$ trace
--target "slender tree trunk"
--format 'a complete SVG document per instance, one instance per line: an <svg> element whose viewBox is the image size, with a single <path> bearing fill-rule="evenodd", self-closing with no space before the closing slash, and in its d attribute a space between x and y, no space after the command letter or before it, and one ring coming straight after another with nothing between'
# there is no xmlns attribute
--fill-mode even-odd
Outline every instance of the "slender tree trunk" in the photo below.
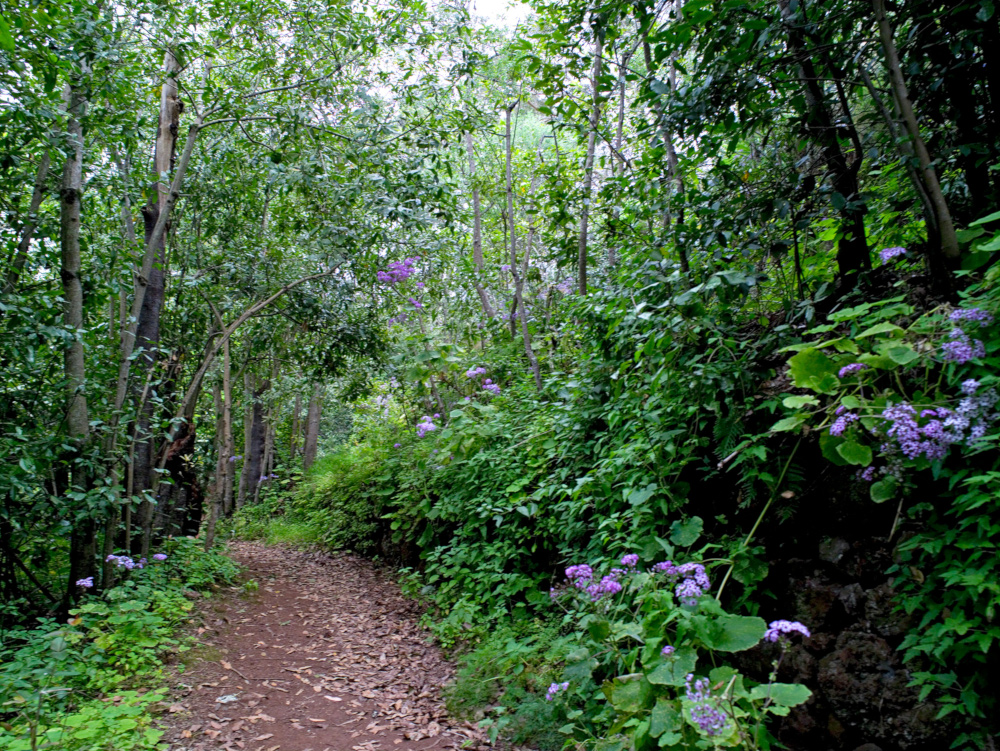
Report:
<svg viewBox="0 0 1000 751"><path fill-rule="evenodd" d="M475 287L485 314L489 319L496 318L496 313L482 284L484 266L481 229L481 205L479 188L476 183L476 167L473 136L471 132L466 135L466 146L468 159L473 208L473 259L477 277L475 283Z"/></svg>
<svg viewBox="0 0 1000 751"><path fill-rule="evenodd" d="M802 26L791 5L791 0L779 0L779 7L788 35L788 45L798 65L798 75L809 112L806 124L807 131L819 146L835 193L844 201L839 210L844 236L838 243L837 260L842 281L845 287L855 286L858 272L871 268L871 260L866 238L864 220L865 209L861 201L857 175L861 162L860 155L853 165L849 165L838 141L836 125L825 99L821 86L821 79L806 44Z"/></svg>
<svg viewBox="0 0 1000 751"><path fill-rule="evenodd" d="M909 135L920 164L920 176L932 205L944 256L950 261L957 259L960 251L951 214L939 182L926 145L920 133L919 126L904 79L897 50L894 42L892 29L886 16L884 0L872 0L877 22L895 97L901 113L903 122Z"/></svg>
<svg viewBox="0 0 1000 751"><path fill-rule="evenodd" d="M301 407L301 395L296 392L293 405L293 411L289 449L290 461L294 463L298 447L298 439L301 428L300 423Z"/></svg>
<svg viewBox="0 0 1000 751"><path fill-rule="evenodd" d="M180 66L169 49L165 54L164 70L154 162L156 201L150 200L143 210L146 243L154 246L155 254L140 312L136 332L136 344L141 350L140 361L147 374L155 367L160 334L160 319L165 293L166 244L165 232L158 238L154 237L160 216L167 210L169 190L159 177L172 172L181 109L176 78ZM154 405L151 400L146 400L138 417L140 438L135 449L135 489L140 492L154 488L155 443L151 428ZM143 527L141 554L146 555L149 549L153 511L151 501L143 501L141 516Z"/></svg>
<svg viewBox="0 0 1000 751"><path fill-rule="evenodd" d="M226 453L226 437L224 413L223 390L221 384L216 383L213 388L213 399L215 410L217 428L215 441L217 456L216 467L213 485L211 489L209 512L205 528L204 551L209 551L214 543L217 520L221 514L229 462Z"/></svg>
<svg viewBox="0 0 1000 751"><path fill-rule="evenodd" d="M230 346L228 340L224 344L223 375L223 431L224 441L223 452L225 456L225 470L224 483L221 490L222 505L221 510L226 517L232 512L236 465L234 457L234 441L232 427L232 396Z"/></svg>
<svg viewBox="0 0 1000 751"><path fill-rule="evenodd" d="M315 460L317 454L319 431L322 409L323 388L320 384L316 384L308 406L307 420L305 441L303 449L303 467L307 472Z"/></svg>
<svg viewBox="0 0 1000 751"><path fill-rule="evenodd" d="M595 27L595 46L592 78L593 90L593 101L584 171L583 200L580 221L578 253L578 280L580 295L587 295L587 264L588 226L592 193L597 131L600 125L601 110L600 83L604 38L604 29Z"/></svg>
<svg viewBox="0 0 1000 751"><path fill-rule="evenodd" d="M38 223L38 213L46 194L45 186L50 166L50 154L47 147L39 162L32 195L25 223L21 231L21 236L6 277L3 289L3 293L9 293L13 291L19 280L28 257L31 242Z"/></svg>
<svg viewBox="0 0 1000 751"><path fill-rule="evenodd" d="M523 274L518 269L519 262L516 241L516 224L514 210L512 178L512 148L511 107L506 108L505 129L505 176L508 223L509 227L511 272L515 282L515 305L518 309L525 352L531 366L536 388L539 392L542 386L539 363L532 347L530 331L528 326L526 309L523 300ZM527 255L530 251L530 245L526 249L525 270L527 262Z"/></svg>
<svg viewBox="0 0 1000 751"><path fill-rule="evenodd" d="M66 428L68 441L73 448L65 456L70 465L72 487L78 492L87 492L90 482L82 457L89 433L88 407L85 390L85 361L82 337L84 332L80 237L81 225L83 130L81 120L85 114L87 103L82 91L83 81L90 72L85 68L76 82L67 85L64 97L69 118L67 132L70 148L63 170L60 198L61 277L63 290L63 324L74 336L64 352L64 369L67 392ZM94 519L87 513L73 521L71 533L69 578L67 586L67 601L71 600L77 590L75 581L95 575L96 540Z"/></svg>
<svg viewBox="0 0 1000 751"><path fill-rule="evenodd" d="M249 467L251 448L251 438L253 423L253 397L255 390L255 375L248 370L244 374L244 398L249 399L244 412L244 443L238 494L236 501L236 510L242 508L245 503L248 492L252 492L252 488Z"/></svg>

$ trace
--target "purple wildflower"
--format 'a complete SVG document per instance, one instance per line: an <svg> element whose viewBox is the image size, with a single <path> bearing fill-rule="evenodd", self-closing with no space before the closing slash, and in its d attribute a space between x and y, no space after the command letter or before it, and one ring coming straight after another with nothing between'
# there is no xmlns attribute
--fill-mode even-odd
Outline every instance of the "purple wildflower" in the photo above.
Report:
<svg viewBox="0 0 1000 751"><path fill-rule="evenodd" d="M412 265L420 259L413 257L404 259L402 262L394 262L390 263L387 271L378 271L377 278L380 283L394 285L402 282L409 278L415 271Z"/></svg>
<svg viewBox="0 0 1000 751"><path fill-rule="evenodd" d="M873 482L875 478L876 470L875 466L870 466L858 472L857 475L858 479L867 482Z"/></svg>
<svg viewBox="0 0 1000 751"><path fill-rule="evenodd" d="M886 263L893 258L907 254L907 249L900 247L890 247L892 248L887 248L880 251L880 259L882 263Z"/></svg>
<svg viewBox="0 0 1000 751"><path fill-rule="evenodd" d="M567 568L565 571L566 578L571 581L574 587L578 589L583 589L590 583L593 578L593 570L588 564L578 564Z"/></svg>
<svg viewBox="0 0 1000 751"><path fill-rule="evenodd" d="M702 731L711 736L720 735L728 728L728 717L721 709L719 698L711 695L708 678L700 678L695 681L693 674L688 674L686 681L686 699L694 705L690 708L691 718L699 727Z"/></svg>
<svg viewBox="0 0 1000 751"><path fill-rule="evenodd" d="M979 381L972 379L968 379L961 384L961 389L963 393L970 396L974 395L980 386Z"/></svg>
<svg viewBox="0 0 1000 751"><path fill-rule="evenodd" d="M229 459L230 462L234 462L241 459L243 457L239 455L234 455L236 456L231 456Z"/></svg>
<svg viewBox="0 0 1000 751"><path fill-rule="evenodd" d="M985 346L981 340L972 340L961 328L955 328L950 333L951 340L941 345L942 357L945 361L963 364L973 359L985 357Z"/></svg>
<svg viewBox="0 0 1000 751"><path fill-rule="evenodd" d="M668 656L672 655L675 651L674 647L670 645L667 645L662 648L661 653L662 656Z"/></svg>
<svg viewBox="0 0 1000 751"><path fill-rule="evenodd" d="M622 586L617 580L617 575L613 573L603 577L599 582L596 582L586 587L585 592L590 596L592 601L596 602L607 596L612 596L618 593L622 590Z"/></svg>
<svg viewBox="0 0 1000 751"><path fill-rule="evenodd" d="M163 561L167 560L168 556L162 553L158 553L153 555L153 559L157 561Z"/></svg>
<svg viewBox="0 0 1000 751"><path fill-rule="evenodd" d="M423 308L423 304L420 300L410 297L412 298L408 298L409 302L416 308L419 309Z"/></svg>
<svg viewBox="0 0 1000 751"><path fill-rule="evenodd" d="M764 636L764 639L773 642L786 638L788 634L798 633L807 638L811 636L810 630L801 623L796 621L781 620L777 620L770 623L769 627Z"/></svg>
<svg viewBox="0 0 1000 751"><path fill-rule="evenodd" d="M483 389L490 392L495 395L499 395L501 391L499 385L493 383L491 379L486 379L483 383Z"/></svg>
<svg viewBox="0 0 1000 751"><path fill-rule="evenodd" d="M395 443L394 446L394 448L399 448L401 447L401 443Z"/></svg>
<svg viewBox="0 0 1000 751"><path fill-rule="evenodd" d="M87 589L94 587L93 577L87 577L76 581L76 586Z"/></svg>
<svg viewBox="0 0 1000 751"><path fill-rule="evenodd" d="M426 433L429 432L435 431L437 426L434 424L429 416L424 416L421 422L417 424L416 428L417 436L422 439Z"/></svg>
<svg viewBox="0 0 1000 751"><path fill-rule="evenodd" d="M435 413L433 416L434 419L440 419L441 415L439 413Z"/></svg>
<svg viewBox="0 0 1000 751"><path fill-rule="evenodd" d="M656 573L663 573L671 577L675 577L679 575L678 569L673 562L668 560L669 561L660 562L653 565L652 570Z"/></svg>
<svg viewBox="0 0 1000 751"><path fill-rule="evenodd" d="M675 587L675 595L682 604L691 607L696 606L700 597L704 592L702 588L692 579L684 579Z"/></svg>
<svg viewBox="0 0 1000 751"><path fill-rule="evenodd" d="M845 412L833 422L829 430L829 434L833 436L841 436L850 424L859 420L859 416L853 413Z"/></svg>
<svg viewBox="0 0 1000 751"><path fill-rule="evenodd" d="M957 309L951 312L949 319L954 322L963 321L971 321L980 323L981 327L987 325L993 321L993 315L988 312L978 308L972 308L968 309Z"/></svg>
<svg viewBox="0 0 1000 751"><path fill-rule="evenodd" d="M552 683L548 689L546 695L546 701L553 701L559 693L568 690L569 686L569 682L565 682L561 683Z"/></svg>
<svg viewBox="0 0 1000 751"><path fill-rule="evenodd" d="M867 369L868 365L861 363L853 363L841 368L838 373L838 378L843 379L848 376L855 374L863 370Z"/></svg>
<svg viewBox="0 0 1000 751"><path fill-rule="evenodd" d="M481 366L469 369L465 374L467 378L474 378L487 372L485 368Z"/></svg>
<svg viewBox="0 0 1000 751"><path fill-rule="evenodd" d="M634 568L637 566L639 558L637 554L631 553L632 554L627 554L621 558L620 562L628 568Z"/></svg>
<svg viewBox="0 0 1000 751"><path fill-rule="evenodd" d="M118 556L111 554L105 560L114 564L118 568L124 568L127 570L132 570L136 565L132 558L126 555Z"/></svg>

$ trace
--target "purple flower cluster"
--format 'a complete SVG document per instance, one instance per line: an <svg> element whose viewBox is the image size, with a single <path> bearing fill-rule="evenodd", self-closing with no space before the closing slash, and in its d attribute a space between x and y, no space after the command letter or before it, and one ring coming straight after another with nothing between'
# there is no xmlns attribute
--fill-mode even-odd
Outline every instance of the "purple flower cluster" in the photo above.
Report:
<svg viewBox="0 0 1000 751"><path fill-rule="evenodd" d="M693 705L690 710L692 719L704 733L711 736L720 735L727 729L729 722L728 717L721 709L719 698L711 695L708 678L700 678L695 680L693 674L688 674L686 681L686 697Z"/></svg>
<svg viewBox="0 0 1000 751"><path fill-rule="evenodd" d="M634 568L637 566L639 558L637 554L632 553L624 555L620 560L620 563L630 569Z"/></svg>
<svg viewBox="0 0 1000 751"><path fill-rule="evenodd" d="M970 446L983 438L990 424L1000 417L994 409L1000 397L993 388L977 395L980 383L971 378L962 383L963 398L954 410L944 407L922 410L918 417L916 409L906 402L890 406L883 410L881 417L890 424L884 433L893 442L886 442L881 447L882 453L892 456L897 448L906 459L915 459L923 455L933 462L944 458L950 445L964 442Z"/></svg>
<svg viewBox="0 0 1000 751"><path fill-rule="evenodd" d="M666 657L671 655L675 653L675 648L670 645L665 645L661 650L661 655Z"/></svg>
<svg viewBox="0 0 1000 751"><path fill-rule="evenodd" d="M242 456L238 455L233 456L229 457L229 461L232 462L242 459Z"/></svg>
<svg viewBox="0 0 1000 751"><path fill-rule="evenodd" d="M474 378L487 372L485 368L481 366L469 369L465 374L467 378Z"/></svg>
<svg viewBox="0 0 1000 751"><path fill-rule="evenodd" d="M500 267L502 272L510 272L512 268L510 264L504 264Z"/></svg>
<svg viewBox="0 0 1000 751"><path fill-rule="evenodd" d="M945 361L963 364L973 359L985 357L985 346L981 340L973 340L960 328L954 328L949 334L950 340L941 345L942 357Z"/></svg>
<svg viewBox="0 0 1000 751"><path fill-rule="evenodd" d="M76 586L87 589L94 587L93 577L87 577L76 581Z"/></svg>
<svg viewBox="0 0 1000 751"><path fill-rule="evenodd" d="M556 289L564 295L568 295L574 288L574 281L571 279L566 279L556 285Z"/></svg>
<svg viewBox="0 0 1000 751"><path fill-rule="evenodd" d="M949 319L954 322L967 321L978 322L982 328L993 321L993 315L988 312L978 308L971 308L969 309L957 309L951 312Z"/></svg>
<svg viewBox="0 0 1000 751"><path fill-rule="evenodd" d="M408 319L408 315L406 313L402 313L397 316L388 319L388 325L392 325L405 323Z"/></svg>
<svg viewBox="0 0 1000 751"><path fill-rule="evenodd" d="M423 309L423 303L418 299L410 297L408 299L411 304L417 309Z"/></svg>
<svg viewBox="0 0 1000 751"><path fill-rule="evenodd" d="M127 570L131 570L137 567L142 569L142 560L138 564L129 556L125 555L117 556L113 554L106 557L106 562L111 562L118 568L124 568Z"/></svg>
<svg viewBox="0 0 1000 751"><path fill-rule="evenodd" d="M853 363L841 368L838 373L838 378L843 379L848 376L855 374L863 370L867 369L868 365L861 363Z"/></svg>
<svg viewBox="0 0 1000 751"><path fill-rule="evenodd" d="M789 634L798 633L807 638L811 636L809 629L801 623L796 621L781 620L777 620L770 623L767 631L765 632L764 639L771 642L776 642L780 639L787 639Z"/></svg>
<svg viewBox="0 0 1000 751"><path fill-rule="evenodd" d="M861 419L858 414L847 412L845 406L839 406L835 413L838 417L831 426L829 432L833 436L841 436L846 430L849 425Z"/></svg>
<svg viewBox="0 0 1000 751"><path fill-rule="evenodd" d="M400 448L402 444L400 443L395 443L394 446L394 448Z"/></svg>
<svg viewBox="0 0 1000 751"><path fill-rule="evenodd" d="M402 282L409 278L415 271L413 264L420 259L416 257L405 258L403 262L394 262L390 263L387 271L379 271L377 277L379 282L385 284L394 285Z"/></svg>
<svg viewBox="0 0 1000 751"><path fill-rule="evenodd" d="M483 383L483 390L488 391L495 395L499 395L501 393L501 389L498 385L493 383L491 379L486 379Z"/></svg>
<svg viewBox="0 0 1000 751"><path fill-rule="evenodd" d="M697 606L699 597L705 593L710 587L710 581L702 564L691 562L678 566L671 561L656 563L651 569L657 573L662 573L675 580L679 578L682 579L675 588L675 595L682 604L691 607Z"/></svg>
<svg viewBox="0 0 1000 751"><path fill-rule="evenodd" d="M153 559L157 561L163 561L167 560L168 556L162 553L158 553L153 555Z"/></svg>
<svg viewBox="0 0 1000 751"><path fill-rule="evenodd" d="M588 595L593 602L597 602L607 596L612 596L622 591L622 585L619 581L619 577L626 572L621 569L612 569L610 573L598 581L594 581L593 569L587 564L579 564L567 568L565 573L572 586Z"/></svg>
<svg viewBox="0 0 1000 751"><path fill-rule="evenodd" d="M259 479L258 483L263 483L269 480L277 479L279 475L273 474L269 475L262 475Z"/></svg>
<svg viewBox="0 0 1000 751"><path fill-rule="evenodd" d="M431 432L436 430L437 426L432 422L432 418L428 416L423 416L422 421L416 425L416 430L418 438L423 438L427 432Z"/></svg>
<svg viewBox="0 0 1000 751"><path fill-rule="evenodd" d="M546 701L553 701L559 693L568 690L569 686L569 682L565 682L561 683L552 683L548 689L545 697Z"/></svg>
<svg viewBox="0 0 1000 751"><path fill-rule="evenodd" d="M900 247L892 247L881 250L879 256L882 263L886 263L893 258L907 254L907 249Z"/></svg>

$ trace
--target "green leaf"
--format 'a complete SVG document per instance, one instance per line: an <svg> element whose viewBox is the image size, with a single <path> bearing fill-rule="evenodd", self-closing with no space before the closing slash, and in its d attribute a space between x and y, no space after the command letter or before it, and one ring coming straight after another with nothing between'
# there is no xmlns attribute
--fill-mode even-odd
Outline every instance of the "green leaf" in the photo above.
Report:
<svg viewBox="0 0 1000 751"><path fill-rule="evenodd" d="M650 684L639 675L623 681L617 677L614 681L611 692L611 703L615 710L622 713L636 713L645 709L651 697Z"/></svg>
<svg viewBox="0 0 1000 751"><path fill-rule="evenodd" d="M611 632L611 624L606 618L595 618L587 624L588 632L593 639L597 641L602 641L608 638Z"/></svg>
<svg viewBox="0 0 1000 751"><path fill-rule="evenodd" d="M770 428L770 432L786 432L794 430L804 423L808 419L807 415L799 413L782 419L777 422Z"/></svg>
<svg viewBox="0 0 1000 751"><path fill-rule="evenodd" d="M884 353L886 355L896 363L902 365L907 365L920 357L919 353L909 346L897 346L886 349Z"/></svg>
<svg viewBox="0 0 1000 751"><path fill-rule="evenodd" d="M670 540L679 547L688 547L693 544L701 535L704 524L702 519L696 515L686 520L682 521L676 521L671 525Z"/></svg>
<svg viewBox="0 0 1000 751"><path fill-rule="evenodd" d="M678 732L682 726L682 719L676 702L660 697L653 709L650 718L650 736L656 738L667 732Z"/></svg>
<svg viewBox="0 0 1000 751"><path fill-rule="evenodd" d="M976 243L973 249L976 252L990 252L1000 250L1000 233L995 235L988 241L980 243Z"/></svg>
<svg viewBox="0 0 1000 751"><path fill-rule="evenodd" d="M647 485L644 489L633 489L628 495L627 499L630 505L637 506L646 502L655 492L657 488L656 484L652 483Z"/></svg>
<svg viewBox="0 0 1000 751"><path fill-rule="evenodd" d="M830 435L828 431L824 430L821 434L819 440L821 451L824 457L836 466L847 466L848 462L841 456L837 449L847 441L843 437Z"/></svg>
<svg viewBox="0 0 1000 751"><path fill-rule="evenodd" d="M902 328L894 324L888 322L884 322L875 325L858 334L855 338L859 339L880 334L893 333L905 333Z"/></svg>
<svg viewBox="0 0 1000 751"><path fill-rule="evenodd" d="M871 448L862 444L852 441L847 441L837 447L837 451L844 460L849 464L857 466L869 466L872 462L873 456Z"/></svg>
<svg viewBox="0 0 1000 751"><path fill-rule="evenodd" d="M593 672L598 665L597 659L591 656L590 651L585 648L581 648L570 653L566 659L566 666L563 672L563 678L572 682L581 684L590 680Z"/></svg>
<svg viewBox="0 0 1000 751"><path fill-rule="evenodd" d="M765 621L758 617L752 616L724 615L708 622L707 628L698 630L703 639L708 647L716 651L731 652L743 651L757 645L763 637L767 629Z"/></svg>
<svg viewBox="0 0 1000 751"><path fill-rule="evenodd" d="M685 685L687 675L694 671L697 661L697 654L693 647L681 647L672 655L651 671L646 673L646 679L651 684L657 685L680 686Z"/></svg>
<svg viewBox="0 0 1000 751"><path fill-rule="evenodd" d="M754 687L750 694L752 700L765 700L770 699L772 703L785 707L791 707L799 705L805 702L811 697L812 693L809 688L801 684L773 683Z"/></svg>
<svg viewBox="0 0 1000 751"><path fill-rule="evenodd" d="M986 216L976 220L970 223L970 227L978 226L996 220L1000 219L1000 211L996 211Z"/></svg>
<svg viewBox="0 0 1000 751"><path fill-rule="evenodd" d="M806 396L790 396L785 398L782 403L786 408L795 409L805 406L818 406L819 402L816 397L810 395Z"/></svg>
<svg viewBox="0 0 1000 751"><path fill-rule="evenodd" d="M882 503L895 497L897 486L897 482L894 477L889 476L882 480L871 484L870 492L871 500L876 503Z"/></svg>
<svg viewBox="0 0 1000 751"><path fill-rule="evenodd" d="M13 37L11 36L10 29L4 18L0 15L0 48L9 51L14 51L16 46Z"/></svg>
<svg viewBox="0 0 1000 751"><path fill-rule="evenodd" d="M836 375L839 368L831 358L814 348L810 348L798 353L789 360L790 374L794 384L800 388L806 388L821 393L829 393L836 389L840 383Z"/></svg>

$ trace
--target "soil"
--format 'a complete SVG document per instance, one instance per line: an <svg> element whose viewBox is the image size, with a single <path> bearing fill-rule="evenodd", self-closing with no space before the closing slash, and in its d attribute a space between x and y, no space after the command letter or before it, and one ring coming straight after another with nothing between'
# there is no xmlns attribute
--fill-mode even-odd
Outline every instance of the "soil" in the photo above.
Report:
<svg viewBox="0 0 1000 751"><path fill-rule="evenodd" d="M238 541L230 545L231 556L246 568L246 578L259 587L236 587L207 602L197 637L199 644L187 669L177 675L177 690L168 714L170 751L384 751L486 747L484 734L472 724L449 718L440 693L455 672L419 624L420 607L403 596L392 578L364 559L350 555L334 556Z"/></svg>

